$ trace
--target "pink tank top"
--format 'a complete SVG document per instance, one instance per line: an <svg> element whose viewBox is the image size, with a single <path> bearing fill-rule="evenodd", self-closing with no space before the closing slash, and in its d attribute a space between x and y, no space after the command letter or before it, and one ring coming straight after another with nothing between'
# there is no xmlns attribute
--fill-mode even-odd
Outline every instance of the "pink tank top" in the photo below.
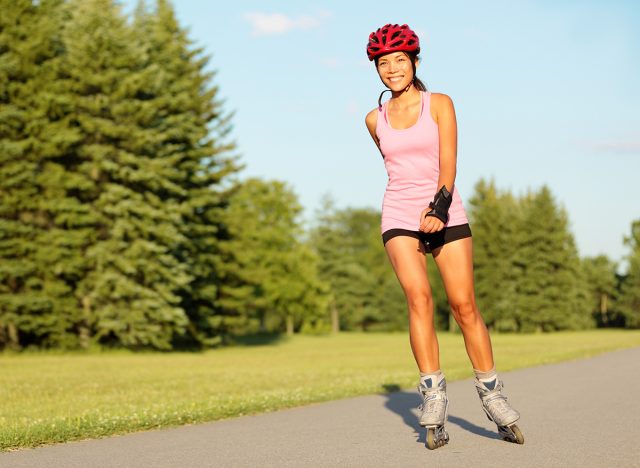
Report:
<svg viewBox="0 0 640 468"><path fill-rule="evenodd" d="M432 118L430 112L431 92L421 92L421 107L418 121L412 126L406 129L395 129L390 126L387 114L388 101L384 103L378 114L376 131L388 176L388 181L382 204L381 233L393 228L401 228L415 231L419 229L420 214L429 204L438 190L439 164L439 138L438 127ZM468 220L459 194L454 183L453 198L449 213L449 219L445 227L466 224Z"/></svg>

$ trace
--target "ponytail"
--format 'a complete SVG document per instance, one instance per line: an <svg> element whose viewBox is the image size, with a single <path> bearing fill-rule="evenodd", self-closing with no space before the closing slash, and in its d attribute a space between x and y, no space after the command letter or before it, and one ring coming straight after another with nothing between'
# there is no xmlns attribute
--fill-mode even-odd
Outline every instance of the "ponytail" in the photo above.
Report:
<svg viewBox="0 0 640 468"><path fill-rule="evenodd" d="M423 82L418 78L416 77L414 77L413 83L416 88L420 91L427 91L427 89Z"/></svg>

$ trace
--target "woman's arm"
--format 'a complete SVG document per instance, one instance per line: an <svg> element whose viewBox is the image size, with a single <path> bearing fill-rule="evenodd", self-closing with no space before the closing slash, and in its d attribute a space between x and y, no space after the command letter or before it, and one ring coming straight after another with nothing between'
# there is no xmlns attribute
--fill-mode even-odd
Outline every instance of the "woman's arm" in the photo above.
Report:
<svg viewBox="0 0 640 468"><path fill-rule="evenodd" d="M434 101L434 108L436 112L436 123L438 124L439 138L439 166L438 191L444 185L446 189L452 196L456 173L457 149L457 125L454 107L451 99L447 94L434 93L431 96ZM433 216L426 216L432 208L428 207L422 211L421 216L420 230L426 232L436 232L443 229L445 223Z"/></svg>
<svg viewBox="0 0 640 468"><path fill-rule="evenodd" d="M437 94L437 99L435 107L439 133L439 170L438 189L444 185L448 191L452 193L456 175L457 147L457 125L455 112L452 100L447 94Z"/></svg>
<svg viewBox="0 0 640 468"><path fill-rule="evenodd" d="M366 115L365 122L369 132L371 136L379 150L380 150L380 144L376 133L377 117L378 109L376 108L371 111Z"/></svg>

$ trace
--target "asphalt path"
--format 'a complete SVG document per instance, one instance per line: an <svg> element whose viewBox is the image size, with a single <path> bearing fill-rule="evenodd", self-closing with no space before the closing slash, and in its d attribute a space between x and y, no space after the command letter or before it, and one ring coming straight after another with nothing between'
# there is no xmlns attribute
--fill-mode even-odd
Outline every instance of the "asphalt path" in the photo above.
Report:
<svg viewBox="0 0 640 468"><path fill-rule="evenodd" d="M605 354L592 358L501 373L508 399L521 414L520 427L525 435L525 445L519 445L503 441L498 437L495 425L488 420L481 408L472 380L456 381L448 384L450 404L447 427L451 439L448 445L430 452L425 446L426 431L417 424L419 398L416 390L345 399L259 415L169 429L141 432L95 440L73 442L0 454L0 467L82 467L426 467L640 467L640 347Z"/></svg>

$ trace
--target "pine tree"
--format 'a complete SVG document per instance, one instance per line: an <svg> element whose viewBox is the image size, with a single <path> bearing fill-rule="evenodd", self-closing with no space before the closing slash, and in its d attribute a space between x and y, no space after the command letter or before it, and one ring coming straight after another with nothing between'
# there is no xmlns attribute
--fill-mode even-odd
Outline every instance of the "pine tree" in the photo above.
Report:
<svg viewBox="0 0 640 468"><path fill-rule="evenodd" d="M637 220L632 223L630 236L625 238L625 244L629 247L630 251L627 257L628 267L628 271L622 282L620 289L620 309L624 317L626 328L640 328L640 220Z"/></svg>
<svg viewBox="0 0 640 468"><path fill-rule="evenodd" d="M221 252L219 243L224 234L221 230L222 213L230 196L229 188L233 183L223 183L241 168L233 154L234 144L227 142L232 114L225 114L218 98L218 88L210 83L215 74L205 70L209 59L201 49L193 46L184 29L178 24L173 8L167 0L157 0L154 13L149 13L141 1L136 12L134 24L150 68L153 72L153 100L159 112L148 123L155 128L158 147L155 151L155 158L169 163L172 169L168 176L172 187L180 188L161 195L165 199L170 198L178 204L176 212L181 217L178 226L182 240L174 246L172 253L191 275L191 279L179 292L181 304L189 320L188 328L192 339L203 345L217 345L220 341L220 333L226 329L228 322L217 314L216 301L219 294L218 287L221 281Z"/></svg>
<svg viewBox="0 0 640 468"><path fill-rule="evenodd" d="M482 179L476 184L474 195L469 199L471 208L469 214L473 235L475 286L478 306L488 327L503 331L514 331L518 328L513 316L513 303L515 299L516 273L514 265L514 257L516 250L516 231L518 223L517 204L510 193L499 193L493 181L488 182Z"/></svg>
<svg viewBox="0 0 640 468"><path fill-rule="evenodd" d="M66 52L64 58L65 78L74 107L68 122L81 137L81 141L66 156L65 167L68 173L92 182L75 188L76 197L98 217L95 241L84 251L91 268L79 284L76 292L95 329L94 341L134 347L146 346L168 349L174 336L183 334L188 322L177 294L191 279L188 269L175 258L173 250L186 241L179 228L181 220L179 206L173 199L183 190L170 179L174 171L170 161L155 154L162 144L155 123L164 116L153 98L158 85L157 70L148 64L144 52L117 5L111 0L70 1L71 15L63 35Z"/></svg>
<svg viewBox="0 0 640 468"><path fill-rule="evenodd" d="M86 185L88 181L65 173L66 153L80 140L76 130L67 126L64 116L74 111L73 107L62 91L62 82L59 78L63 48L61 34L65 12L61 0L44 0L40 2L1 0L0 6L0 165L0 346L17 347L27 345L75 347L78 343L87 346L88 325L73 291L87 267L80 251L90 240L94 219L93 214L70 193L71 188Z"/></svg>
<svg viewBox="0 0 640 468"><path fill-rule="evenodd" d="M228 155L234 146L226 142L230 116L222 114L216 88L209 84L212 74L204 71L208 59L188 41L168 2L159 1L155 13L148 15L141 2L135 27L131 28L113 0L0 1L0 213L0 346L40 345L51 346L89 346L91 342L168 348L188 330L205 345L215 326L215 307L220 259L218 248L221 209L226 204L227 191L220 189L225 177L237 170L234 157Z"/></svg>
<svg viewBox="0 0 640 468"><path fill-rule="evenodd" d="M549 188L544 185L539 192L529 194L521 200L522 206L522 217L519 224L518 249L515 258L515 264L518 269L515 308L515 318L521 331L546 331L587 328L594 324L589 312L588 293L574 241L568 227L567 212L557 207Z"/></svg>

